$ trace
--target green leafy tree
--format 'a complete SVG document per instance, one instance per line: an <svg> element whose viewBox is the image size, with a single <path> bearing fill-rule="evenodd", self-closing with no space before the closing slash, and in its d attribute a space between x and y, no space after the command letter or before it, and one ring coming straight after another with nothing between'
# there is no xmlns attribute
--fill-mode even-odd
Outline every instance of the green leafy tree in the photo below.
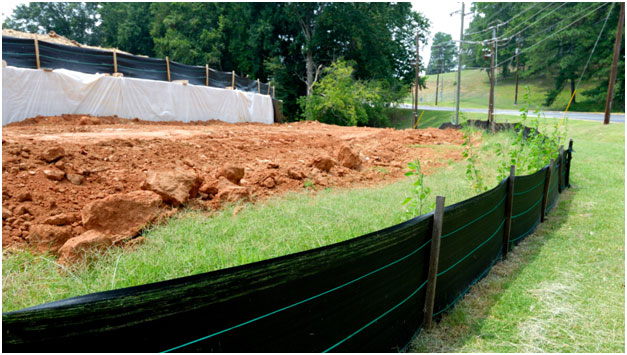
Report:
<svg viewBox="0 0 627 355"><path fill-rule="evenodd" d="M101 41L101 33L98 24L100 16L98 11L99 7L98 3L70 2L30 2L32 3L18 5L11 16L7 18L3 24L3 28L12 29L25 32L36 33L46 33L53 31L58 34L81 43L91 45L99 45Z"/></svg>
<svg viewBox="0 0 627 355"><path fill-rule="evenodd" d="M437 32L434 37L429 62L425 73L429 75L433 74L450 72L456 68L457 62L457 48L454 42L452 42L452 35L441 32Z"/></svg>
<svg viewBox="0 0 627 355"><path fill-rule="evenodd" d="M144 2L103 2L98 10L101 20L100 30L102 34L102 45L108 47L114 47L135 54L150 56L155 56L154 43L150 33L151 23L153 19L150 3Z"/></svg>

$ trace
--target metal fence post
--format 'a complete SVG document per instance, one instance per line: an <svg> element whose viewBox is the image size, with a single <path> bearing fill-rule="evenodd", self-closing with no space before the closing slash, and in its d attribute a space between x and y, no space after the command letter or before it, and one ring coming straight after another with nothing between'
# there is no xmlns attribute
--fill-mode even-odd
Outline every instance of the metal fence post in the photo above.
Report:
<svg viewBox="0 0 627 355"><path fill-rule="evenodd" d="M560 144L559 151L559 155L558 159L559 159L558 180L558 192L561 193L562 191L562 179L564 168L564 146Z"/></svg>
<svg viewBox="0 0 627 355"><path fill-rule="evenodd" d="M507 196L505 208L505 220L503 240L502 256L505 258L509 250L509 245L511 230L511 225L513 205L513 198L515 178L515 165L510 165L510 173L507 184Z"/></svg>
<svg viewBox="0 0 627 355"><path fill-rule="evenodd" d="M423 322L425 329L431 328L433 315L437 276L440 248L440 242L442 230L443 217L445 197L441 196L436 196L436 205L434 215L429 263L428 275L428 279L425 299L424 318Z"/></svg>
<svg viewBox="0 0 627 355"><path fill-rule="evenodd" d="M569 179L570 175L570 171L572 156L573 139L570 139L567 157L567 163L565 179L565 183L566 187L570 187L570 181Z"/></svg>
<svg viewBox="0 0 627 355"><path fill-rule="evenodd" d="M549 167L547 170L543 192L543 194L541 206L541 222L545 222L545 217L548 198L548 194L551 176L552 174L552 168L554 163L554 159L551 159L550 162Z"/></svg>

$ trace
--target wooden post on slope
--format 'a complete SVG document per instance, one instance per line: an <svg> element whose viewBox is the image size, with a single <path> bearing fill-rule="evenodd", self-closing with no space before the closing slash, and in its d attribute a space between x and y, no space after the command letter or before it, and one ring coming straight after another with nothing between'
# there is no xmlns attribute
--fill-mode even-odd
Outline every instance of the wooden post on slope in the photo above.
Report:
<svg viewBox="0 0 627 355"><path fill-rule="evenodd" d="M258 93L260 93L261 92L260 87L260 81L258 78L257 81Z"/></svg>
<svg viewBox="0 0 627 355"><path fill-rule="evenodd" d="M424 317L423 324L425 329L430 329L432 325L436 287L440 249L440 245L442 229L445 197L441 196L436 196L436 205L434 215L429 263L427 287L425 299Z"/></svg>
<svg viewBox="0 0 627 355"><path fill-rule="evenodd" d="M510 173L507 184L507 195L505 209L505 220L503 240L502 257L505 258L509 250L509 244L511 233L511 225L513 206L513 198L515 178L515 165L510 165Z"/></svg>
<svg viewBox="0 0 627 355"><path fill-rule="evenodd" d="M167 76L168 82L171 82L170 67L169 62L169 58L170 57L166 56L166 62Z"/></svg>
<svg viewBox="0 0 627 355"><path fill-rule="evenodd" d="M606 100L604 122L604 126L610 123L610 117L611 109L613 98L614 86L616 78L617 70L617 64L620 50L622 42L624 15L624 11L625 3L621 1L620 6L620 10L617 33L615 41L613 58L607 96Z"/></svg>
<svg viewBox="0 0 627 355"><path fill-rule="evenodd" d="M543 192L543 195L541 205L541 222L545 222L545 217L548 199L548 194L553 165L555 160L551 159L550 162L549 167L547 170Z"/></svg>
<svg viewBox="0 0 627 355"><path fill-rule="evenodd" d="M40 63L39 49L37 36L35 34L34 41L35 50L36 64L36 68L39 69L41 68Z"/></svg>
<svg viewBox="0 0 627 355"><path fill-rule="evenodd" d="M118 72L117 57L117 48L114 48L113 51L113 59L114 69L114 73L116 73Z"/></svg>
<svg viewBox="0 0 627 355"><path fill-rule="evenodd" d="M233 69L232 74L232 86L231 86L234 91L235 89L235 72Z"/></svg>
<svg viewBox="0 0 627 355"><path fill-rule="evenodd" d="M207 63L205 67L206 71L206 86L209 86L209 67Z"/></svg>

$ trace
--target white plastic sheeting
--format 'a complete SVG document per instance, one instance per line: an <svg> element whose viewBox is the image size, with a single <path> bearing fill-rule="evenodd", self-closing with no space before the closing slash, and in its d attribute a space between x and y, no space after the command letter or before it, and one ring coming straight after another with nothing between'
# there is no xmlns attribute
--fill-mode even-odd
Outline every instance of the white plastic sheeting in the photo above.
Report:
<svg viewBox="0 0 627 355"><path fill-rule="evenodd" d="M66 114L86 114L96 116L117 116L130 119L137 117L144 120L157 121L203 121L214 119L232 123L241 122L250 122L273 123L273 110L271 96L241 91L140 79L111 77L100 74L88 74L62 69L57 69L51 72L13 67L2 67L2 125L41 115L46 116Z"/></svg>

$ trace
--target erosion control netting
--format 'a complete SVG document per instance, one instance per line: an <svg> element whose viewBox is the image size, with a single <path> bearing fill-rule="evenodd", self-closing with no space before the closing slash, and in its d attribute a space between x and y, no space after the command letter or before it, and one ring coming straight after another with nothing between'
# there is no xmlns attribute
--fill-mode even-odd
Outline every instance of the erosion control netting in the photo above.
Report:
<svg viewBox="0 0 627 355"><path fill-rule="evenodd" d="M115 73L113 52L109 51L69 46L42 41L38 41L40 64L42 68L57 69L62 68L91 74L100 73ZM117 72L121 73L126 77L168 81L166 60L116 53L117 63ZM2 58L11 66L36 69L36 53L34 40L2 36ZM170 61L170 80L188 80L190 84L199 85L206 85L207 73L206 67L187 65ZM235 75L235 89L250 92L260 93L265 95L271 94L268 89L268 84L261 83L258 86L257 81ZM220 72L209 68L209 87L225 88L232 86L233 77L231 72Z"/></svg>
<svg viewBox="0 0 627 355"><path fill-rule="evenodd" d="M434 216L430 213L389 228L333 245L242 266L156 283L76 297L3 314L3 350L9 352L160 352L164 351L241 352L386 352L404 350L421 328L424 317L429 263ZM548 171L560 171L556 161L552 170L547 166L533 174L514 178L514 190L509 191L507 178L490 191L448 207L444 211L433 313L436 317L449 309L480 279L484 276L502 255L505 234L507 197L510 192L513 203L510 240L515 245L538 226ZM546 202L547 212L555 205L559 196L557 173L551 175ZM565 159L562 163L567 177L571 159Z"/></svg>

